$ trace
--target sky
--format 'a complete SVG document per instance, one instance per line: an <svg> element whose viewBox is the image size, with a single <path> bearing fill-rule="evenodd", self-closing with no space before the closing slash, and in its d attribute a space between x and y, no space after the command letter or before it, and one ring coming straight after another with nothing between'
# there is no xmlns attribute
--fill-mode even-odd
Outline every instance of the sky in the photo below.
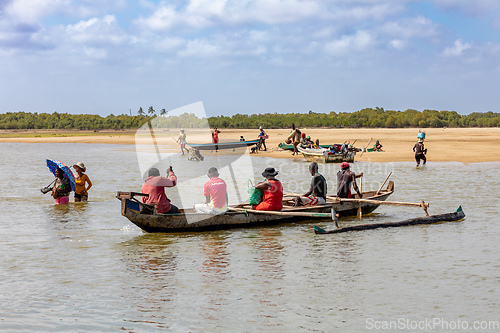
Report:
<svg viewBox="0 0 500 333"><path fill-rule="evenodd" d="M500 112L500 0L192 0L148 1L100 0L0 0L0 113L22 111L27 112L113 115L137 113L139 107L170 110L201 101L208 116L264 113L347 112L378 106L387 110L426 109L457 111L462 114L491 111Z"/></svg>

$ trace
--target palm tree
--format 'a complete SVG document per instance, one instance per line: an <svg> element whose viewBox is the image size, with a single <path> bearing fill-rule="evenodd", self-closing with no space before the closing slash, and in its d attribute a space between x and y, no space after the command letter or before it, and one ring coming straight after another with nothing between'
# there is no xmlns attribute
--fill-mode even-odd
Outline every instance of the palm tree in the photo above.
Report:
<svg viewBox="0 0 500 333"><path fill-rule="evenodd" d="M162 116L166 114L167 114L168 110L167 112L165 108L164 108L160 110L160 115Z"/></svg>
<svg viewBox="0 0 500 333"><path fill-rule="evenodd" d="M151 117L156 114L154 113L156 112L151 105L148 109L148 115Z"/></svg>
<svg viewBox="0 0 500 333"><path fill-rule="evenodd" d="M137 115L144 115L145 114L142 108L143 107L140 107L137 113L139 114Z"/></svg>

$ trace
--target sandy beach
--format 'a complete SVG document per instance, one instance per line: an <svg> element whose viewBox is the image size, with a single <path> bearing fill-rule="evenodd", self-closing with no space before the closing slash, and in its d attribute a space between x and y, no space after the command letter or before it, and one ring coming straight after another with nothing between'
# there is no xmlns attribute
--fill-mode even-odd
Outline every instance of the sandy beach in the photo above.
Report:
<svg viewBox="0 0 500 333"><path fill-rule="evenodd" d="M500 128L429 128L423 129L426 133L425 147L428 149L427 160L436 162L455 161L466 163L500 161ZM392 129L381 128L377 129L352 129L300 128L306 135L310 135L313 140L319 139L321 144L342 143L349 140L356 148L372 147L377 139L382 144L384 152L370 152L356 155L356 161L388 162L407 161L414 161L414 155L412 148L417 140L418 128ZM136 130L108 130L96 132L92 131L64 130L0 130L0 142L53 143L100 143L134 145L136 141ZM283 151L277 147L279 143L285 141L290 129L265 129L270 138L265 142L269 151L261 151L254 156L282 158L296 158L303 159L301 155L293 157L291 151ZM220 129L220 142L238 141L241 135L247 140L257 139L259 129ZM176 144L172 139L177 137L179 133L178 129L163 130L157 132L157 144L170 146L177 149ZM211 139L205 131L186 129L188 143L210 143Z"/></svg>

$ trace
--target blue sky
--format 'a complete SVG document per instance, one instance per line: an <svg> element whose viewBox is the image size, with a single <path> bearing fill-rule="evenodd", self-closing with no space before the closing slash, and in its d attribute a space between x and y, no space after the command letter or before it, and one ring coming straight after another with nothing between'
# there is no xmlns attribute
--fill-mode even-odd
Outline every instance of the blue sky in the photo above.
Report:
<svg viewBox="0 0 500 333"><path fill-rule="evenodd" d="M136 113L139 107L170 110L202 100L208 116L246 113L355 111L367 107L381 107L392 110L423 109L454 110L460 113L500 111L500 101L497 90L500 85L500 0L434 0L422 1L400 0L201 0L180 1L70 0L0 0L0 111L89 113L102 115Z"/></svg>

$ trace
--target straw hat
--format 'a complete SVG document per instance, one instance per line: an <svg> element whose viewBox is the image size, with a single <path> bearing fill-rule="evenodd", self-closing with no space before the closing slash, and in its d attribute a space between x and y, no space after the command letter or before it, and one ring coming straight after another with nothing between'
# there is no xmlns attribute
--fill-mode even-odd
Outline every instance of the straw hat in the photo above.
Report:
<svg viewBox="0 0 500 333"><path fill-rule="evenodd" d="M86 169L85 165L81 162L77 162L77 163L73 165L73 167L74 169L76 165L78 167L81 168L85 173Z"/></svg>

